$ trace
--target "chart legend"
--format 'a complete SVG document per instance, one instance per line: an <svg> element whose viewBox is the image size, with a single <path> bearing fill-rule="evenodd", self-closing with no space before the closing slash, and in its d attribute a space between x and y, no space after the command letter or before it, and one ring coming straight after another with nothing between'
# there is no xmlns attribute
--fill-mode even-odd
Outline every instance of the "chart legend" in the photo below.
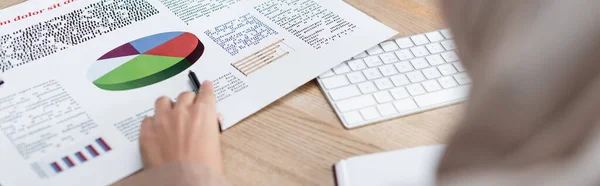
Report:
<svg viewBox="0 0 600 186"><path fill-rule="evenodd" d="M147 86L163 81L176 75L184 71L200 59L205 49L203 44L194 34L186 32L167 32L153 35L138 39L122 45L102 55L90 68L87 75L89 80L100 89L112 91L121 91L139 88Z"/></svg>

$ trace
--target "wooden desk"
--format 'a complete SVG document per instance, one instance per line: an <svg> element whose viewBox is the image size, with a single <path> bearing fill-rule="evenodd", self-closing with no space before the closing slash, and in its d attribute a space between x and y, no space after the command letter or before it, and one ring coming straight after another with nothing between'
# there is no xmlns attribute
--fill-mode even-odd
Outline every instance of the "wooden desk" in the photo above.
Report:
<svg viewBox="0 0 600 186"><path fill-rule="evenodd" d="M447 136L452 130L462 111L462 105L457 105L352 130L344 129L315 81L311 81L287 96L272 104L224 133L222 139L227 176L230 181L237 185L277 186L324 185L331 186L335 184L332 169L332 165L341 159L357 155L418 146L444 143ZM398 31L397 37L401 37L444 28L439 11L439 7L436 0L345 0L350 4ZM7 7L18 3L23 0L1 0L0 8Z"/></svg>

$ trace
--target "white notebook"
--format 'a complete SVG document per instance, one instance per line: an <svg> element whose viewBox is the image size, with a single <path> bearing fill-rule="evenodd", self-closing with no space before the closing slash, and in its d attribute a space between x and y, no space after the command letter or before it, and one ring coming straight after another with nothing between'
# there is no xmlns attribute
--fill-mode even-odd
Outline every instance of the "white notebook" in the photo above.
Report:
<svg viewBox="0 0 600 186"><path fill-rule="evenodd" d="M445 144L432 146L420 147L380 153L358 156L342 160L335 165L335 173L338 186L434 186L437 166L445 148Z"/></svg>

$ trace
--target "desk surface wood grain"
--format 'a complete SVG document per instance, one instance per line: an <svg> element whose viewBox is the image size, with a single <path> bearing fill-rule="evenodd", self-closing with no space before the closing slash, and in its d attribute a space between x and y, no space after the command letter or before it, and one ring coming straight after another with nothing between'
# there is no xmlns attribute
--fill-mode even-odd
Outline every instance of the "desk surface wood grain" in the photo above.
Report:
<svg viewBox="0 0 600 186"><path fill-rule="evenodd" d="M315 81L310 81L292 93L277 101L223 133L222 140L227 178L236 185L278 185L293 186L319 185L334 186L335 182L331 165L342 159L357 155L427 145L443 143L454 128L463 109L463 105L456 105L351 130L344 129ZM398 31L396 38L444 28L440 12L440 8L436 0L345 0L349 4ZM0 8L5 8L22 2L22 0L1 0Z"/></svg>

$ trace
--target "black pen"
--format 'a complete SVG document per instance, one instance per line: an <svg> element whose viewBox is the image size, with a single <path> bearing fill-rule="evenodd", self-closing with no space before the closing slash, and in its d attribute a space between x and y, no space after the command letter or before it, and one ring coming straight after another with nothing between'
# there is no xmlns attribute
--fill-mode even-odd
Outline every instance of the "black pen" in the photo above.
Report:
<svg viewBox="0 0 600 186"><path fill-rule="evenodd" d="M190 70L188 76L192 84L193 90L194 92L199 93L199 90L201 86L200 82L197 77L195 73L194 72Z"/></svg>

